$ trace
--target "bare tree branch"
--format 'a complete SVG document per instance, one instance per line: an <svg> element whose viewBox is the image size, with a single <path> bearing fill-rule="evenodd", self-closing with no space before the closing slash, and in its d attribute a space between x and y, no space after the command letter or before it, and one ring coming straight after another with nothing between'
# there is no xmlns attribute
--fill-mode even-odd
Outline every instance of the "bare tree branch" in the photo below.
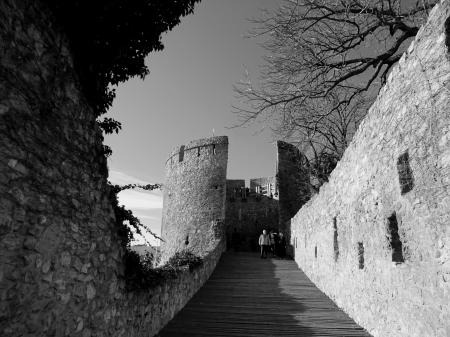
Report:
<svg viewBox="0 0 450 337"><path fill-rule="evenodd" d="M267 53L258 85L254 85L249 77L234 87L239 102L233 108L238 117L237 126L243 126L257 119L263 118L274 129L275 135L298 144L307 155L311 166L321 163L329 168L339 160L379 89L385 83L390 70L400 57L425 20L429 10L436 4L437 0L426 0L413 4L408 0L285 0L276 10L263 12L260 18L251 20L256 28L248 35L264 39L262 44ZM327 180L327 168L315 167L320 180Z"/></svg>

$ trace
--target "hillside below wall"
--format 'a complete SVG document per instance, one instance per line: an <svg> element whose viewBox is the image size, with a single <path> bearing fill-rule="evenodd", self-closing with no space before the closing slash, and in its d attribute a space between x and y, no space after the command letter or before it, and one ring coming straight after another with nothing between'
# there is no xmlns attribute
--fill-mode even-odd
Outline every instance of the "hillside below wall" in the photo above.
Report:
<svg viewBox="0 0 450 337"><path fill-rule="evenodd" d="M332 174L330 180L311 201L301 208L292 221L292 235L295 240L295 260L311 280L362 326L375 336L431 336L450 336L450 77L449 53L445 44L446 39L444 23L450 14L450 1L443 1L432 10L427 25L421 28L414 42L391 73L387 82L360 127L344 156ZM398 227L398 236L395 232L395 221ZM404 177L399 182L399 173Z"/></svg>

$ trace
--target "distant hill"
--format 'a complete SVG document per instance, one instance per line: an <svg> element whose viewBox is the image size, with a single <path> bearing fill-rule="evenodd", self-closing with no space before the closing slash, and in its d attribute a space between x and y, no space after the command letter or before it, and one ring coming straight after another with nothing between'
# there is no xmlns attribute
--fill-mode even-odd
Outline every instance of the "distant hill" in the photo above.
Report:
<svg viewBox="0 0 450 337"><path fill-rule="evenodd" d="M145 255L148 252L152 254L154 256L156 256L158 252L158 248L160 248L156 246L142 245L133 245L135 246L131 246L131 249L136 252L141 256Z"/></svg>

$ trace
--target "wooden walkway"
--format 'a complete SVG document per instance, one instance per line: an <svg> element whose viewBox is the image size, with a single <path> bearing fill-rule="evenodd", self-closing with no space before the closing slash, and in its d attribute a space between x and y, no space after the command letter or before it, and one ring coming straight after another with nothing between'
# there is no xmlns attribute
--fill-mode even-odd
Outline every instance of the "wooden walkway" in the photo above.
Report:
<svg viewBox="0 0 450 337"><path fill-rule="evenodd" d="M210 279L168 325L157 335L162 337L183 336L292 336L370 336L367 332L355 323L326 296L318 290L292 260L260 259L258 255L253 253L225 253Z"/></svg>

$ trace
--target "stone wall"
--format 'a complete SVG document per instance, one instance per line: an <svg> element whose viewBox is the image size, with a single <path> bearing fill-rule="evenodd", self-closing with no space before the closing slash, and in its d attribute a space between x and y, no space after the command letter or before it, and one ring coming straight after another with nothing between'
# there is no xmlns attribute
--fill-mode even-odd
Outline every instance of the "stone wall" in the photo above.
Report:
<svg viewBox="0 0 450 337"><path fill-rule="evenodd" d="M303 156L297 147L292 144L282 141L277 141L277 172L276 176L279 194L279 228L285 233L287 233L287 242L290 242L290 230L291 219L304 203L310 199L309 174L306 168L303 164Z"/></svg>
<svg viewBox="0 0 450 337"><path fill-rule="evenodd" d="M0 158L0 279L0 335L6 337L72 336L76 337L105 336L150 336L162 327L201 285L211 273L223 249L223 245L212 246L210 253L206 255L204 266L192 273L187 271L164 286L147 292L126 292L123 276L123 250L116 233L114 216L108 197L106 160L103 155L101 131L97 127L94 114L81 92L73 67L73 61L64 36L54 25L51 15L38 0L5 0L0 2Z"/></svg>
<svg viewBox="0 0 450 337"><path fill-rule="evenodd" d="M203 255L216 245L216 241L224 240L225 199L226 191L226 174L228 155L228 138L224 136L204 139L194 141L173 150L166 163L166 175L163 190L163 211L161 235L164 240L161 245L162 261L166 260L177 251L186 248L199 255Z"/></svg>
<svg viewBox="0 0 450 337"><path fill-rule="evenodd" d="M101 132L96 126L94 113L81 94L74 73L72 59L65 40L53 25L46 10L36 1L21 1L5 0L0 3L0 154L0 299L0 336L25 336L80 335L97 326L102 330L109 324L103 317L113 301L116 291L112 282L121 274L121 250L114 228L114 216L107 199L106 160L102 154Z"/></svg>
<svg viewBox="0 0 450 337"><path fill-rule="evenodd" d="M187 303L209 278L219 261L222 254L225 250L225 245L224 241L220 241L208 252L203 255L203 264L191 271L187 268L178 273L176 278L166 280L164 284L153 289L139 293L134 293L126 298L116 307L110 309L111 319L111 323L118 319L118 324L123 324L127 332L123 335L117 334L105 336L137 336L148 337L155 336Z"/></svg>
<svg viewBox="0 0 450 337"><path fill-rule="evenodd" d="M289 244L290 240L290 223L291 219L304 203L310 198L309 175L303 160L303 156L295 145L278 140L276 147L277 152L276 171L276 176L250 179L250 188L245 188L245 180L227 180L226 215L225 219L227 239L227 246L231 247L231 236L235 227L242 237L241 249L248 250L258 249L257 240L263 229L283 232ZM287 250L288 255L293 256L292 245L288 245ZM245 190L244 195L241 193Z"/></svg>
<svg viewBox="0 0 450 337"><path fill-rule="evenodd" d="M235 227L239 234L241 242L239 246L239 250L252 251L258 250L258 238L263 229L272 229L277 230L279 217L278 206L278 200L256 193L254 189L255 185L255 181L273 181L261 178L250 181L254 184L248 189L245 195L241 195L240 191L245 189L245 180L227 180L226 208L225 219L227 243L228 248L231 248L231 243L232 234Z"/></svg>
<svg viewBox="0 0 450 337"><path fill-rule="evenodd" d="M450 1L443 1L432 10L428 21L392 72L340 162L332 174L330 180L310 202L303 206L293 219L292 230L296 261L314 283L374 336L450 336L450 109L450 65L444 23L450 14Z"/></svg>

